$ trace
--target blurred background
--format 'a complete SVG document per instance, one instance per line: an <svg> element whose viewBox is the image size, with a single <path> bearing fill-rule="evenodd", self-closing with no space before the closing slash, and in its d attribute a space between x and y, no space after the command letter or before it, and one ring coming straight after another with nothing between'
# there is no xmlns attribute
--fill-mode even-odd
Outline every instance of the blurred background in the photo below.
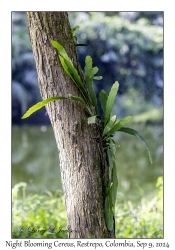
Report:
<svg viewBox="0 0 175 250"><path fill-rule="evenodd" d="M134 137L118 132L114 140L121 146L118 148L117 163L118 175L119 183L117 200L119 204L124 202L129 201L134 205L138 206L143 197L151 200L157 193L156 184L158 177L163 176L163 12L68 12L70 22L72 28L77 25L81 27L77 32L76 38L79 43L87 44L87 47L77 47L78 59L83 70L86 55L90 55L93 60L93 65L99 67L99 75L103 76L103 80L94 82L95 90L97 94L103 89L108 92L115 81L118 81L120 85L113 112L120 119L130 114L133 118L129 126L130 127L137 130L146 140L150 149L153 159L153 165L149 162L146 149L143 144ZM25 189L26 195L32 194L42 195L48 192L54 193L57 189L61 193L62 189L59 165L59 156L54 136L49 119L44 108L37 112L27 119L21 120L22 116L30 106L42 100L40 94L37 81L37 75L32 51L29 38L25 12L12 12L12 188L19 183L26 183ZM22 197L22 192L18 194Z"/></svg>

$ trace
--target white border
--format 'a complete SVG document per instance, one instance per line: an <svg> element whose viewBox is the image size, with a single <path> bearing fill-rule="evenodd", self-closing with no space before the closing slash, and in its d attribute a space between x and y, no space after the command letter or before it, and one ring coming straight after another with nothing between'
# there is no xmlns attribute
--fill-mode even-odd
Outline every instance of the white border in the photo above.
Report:
<svg viewBox="0 0 175 250"><path fill-rule="evenodd" d="M2 249L5 249L5 240L11 240L11 11L22 11L27 10L46 11L51 11L55 10L60 11L141 11L164 11L164 19L165 23L164 28L164 71L165 75L164 80L164 91L165 95L164 106L164 160L165 180L164 207L165 211L164 230L164 240L156 240L158 241L167 242L171 245L169 249L175 249L174 231L175 215L174 189L175 171L175 165L173 155L175 150L174 143L175 138L174 133L175 115L174 117L175 84L174 80L175 66L175 34L174 30L175 18L174 11L175 3L172 1L154 1L150 0L144 1L99 1L78 1L76 4L75 1L29 1L7 1L9 0L0 2L0 58L1 62L0 67L0 82L1 86L0 97L0 113L1 117L0 138L1 145L0 149L0 188L1 192L0 201L0 247L2 243ZM42 240L36 240L35 242L40 241Z"/></svg>

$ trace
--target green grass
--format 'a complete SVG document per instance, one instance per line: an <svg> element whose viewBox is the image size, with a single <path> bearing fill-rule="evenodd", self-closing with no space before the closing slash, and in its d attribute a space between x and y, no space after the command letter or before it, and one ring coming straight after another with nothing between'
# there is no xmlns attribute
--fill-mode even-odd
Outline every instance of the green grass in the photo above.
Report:
<svg viewBox="0 0 175 250"><path fill-rule="evenodd" d="M116 210L117 213L116 218L116 237L119 238L163 238L163 181L162 177L159 177L156 184L157 189L157 193L153 199L149 200L142 198L140 204L134 207L131 201L126 201L117 205Z"/></svg>
<svg viewBox="0 0 175 250"><path fill-rule="evenodd" d="M25 191L26 189L26 183L20 183L15 185L12 191L12 238L67 238L67 224L66 213L64 203L64 196L58 191L53 194L47 190L44 195L34 194L26 195ZM137 206L133 206L132 201L117 199L118 203L116 205L116 238L163 238L163 181L162 177L159 177L156 184L157 190L155 197L150 200L143 198Z"/></svg>

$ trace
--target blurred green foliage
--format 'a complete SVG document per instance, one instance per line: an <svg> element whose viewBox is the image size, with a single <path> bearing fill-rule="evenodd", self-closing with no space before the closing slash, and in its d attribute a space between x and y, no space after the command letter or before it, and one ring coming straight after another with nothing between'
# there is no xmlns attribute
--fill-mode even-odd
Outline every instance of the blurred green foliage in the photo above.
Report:
<svg viewBox="0 0 175 250"><path fill-rule="evenodd" d="M103 88L108 92L112 84L116 81L120 82L119 95L129 97L133 90L138 97L142 96L142 100L144 104L151 103L151 109L157 108L162 106L163 86L163 12L69 12L69 19L72 27L79 25L80 29L77 32L77 41L89 45L86 47L77 47L78 56L82 69L84 68L84 60L86 55L90 55L94 61L94 66L98 66L99 70L99 74L103 76L103 80L95 82L95 89L97 93ZM12 15L12 109L13 123L19 124L22 123L49 123L49 119L44 114L44 109L27 120L21 121L21 116L28 108L41 99L37 83L37 75L32 51L27 30L27 26L25 12L13 12ZM154 117L154 112L149 114L149 117ZM132 100L133 109L135 101ZM121 100L125 102L126 98ZM143 113L141 109L139 114ZM146 112L147 104L145 107Z"/></svg>
<svg viewBox="0 0 175 250"><path fill-rule="evenodd" d="M67 238L67 224L65 207L64 202L64 197L58 192L52 193L48 191L43 195L31 194L26 196L25 190L26 188L26 183L19 183L12 189L12 238ZM116 238L163 238L163 181L162 177L159 177L156 185L158 189L154 198L150 200L143 198L138 206L134 206L130 200L126 200L123 202L118 201L116 207ZM19 197L20 191L22 198Z"/></svg>
<svg viewBox="0 0 175 250"><path fill-rule="evenodd" d="M163 238L163 182L163 178L159 177L157 180L156 186L158 190L157 194L150 200L148 200L143 197L139 205L136 207L133 206L132 202L127 200L121 203L119 202L117 203L116 212L117 210L116 221L116 237L119 238Z"/></svg>
<svg viewBox="0 0 175 250"><path fill-rule="evenodd" d="M79 60L83 66L83 57L88 53L93 59L94 65L98 66L100 70L99 73L103 76L103 80L98 83L97 81L97 89L105 88L108 91L110 87L110 83L117 80L120 84L120 88L119 93L122 93L133 88L137 89L144 98L156 104L161 105L162 101L163 73L162 69L163 65L163 12L155 12L151 14L150 12L113 12L111 16L110 14L105 12L69 12L69 18L72 26L76 25L80 25L80 30L77 31L77 40L81 43L86 43L89 47L78 48Z"/></svg>
<svg viewBox="0 0 175 250"><path fill-rule="evenodd" d="M153 126L157 124L162 124L163 116L163 106L157 106L152 103L145 100L144 96L139 94L141 93L136 90L137 89L132 88L127 91L127 94L122 95L118 98L116 100L116 104L113 111L114 114L117 114L118 117L123 117L129 115L130 115L134 118L132 118L132 122L136 123L141 123L152 124ZM136 124L132 125L135 126L135 125Z"/></svg>
<svg viewBox="0 0 175 250"><path fill-rule="evenodd" d="M28 34L28 30L25 16L25 12L12 12L12 65L12 69L14 69L13 66L15 66L15 62L15 61L20 60L23 59L18 57L22 56L20 55L28 51L31 51L31 45ZM14 64L13 63L14 62Z"/></svg>
<svg viewBox="0 0 175 250"><path fill-rule="evenodd" d="M14 186L12 190L12 236L15 238L65 238L66 235L65 232L58 232L61 228L65 229L67 224L66 217L66 213L64 203L64 198L61 192L57 191L53 194L49 191L46 190L45 195L31 194L26 196L25 189L27 184L21 182ZM21 192L22 198L19 198L19 192ZM46 229L46 232L42 231ZM56 229L53 231L54 227Z"/></svg>

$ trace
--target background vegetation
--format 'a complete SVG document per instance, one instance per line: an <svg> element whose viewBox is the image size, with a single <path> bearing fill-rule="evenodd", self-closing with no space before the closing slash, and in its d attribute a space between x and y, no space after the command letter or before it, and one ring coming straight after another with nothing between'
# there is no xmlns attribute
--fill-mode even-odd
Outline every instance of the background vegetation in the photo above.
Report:
<svg viewBox="0 0 175 250"><path fill-rule="evenodd" d="M120 86L115 105L114 112L119 119L129 115L134 116L130 127L136 130L146 139L153 157L153 165L149 163L146 150L142 144L133 137L118 132L115 141L121 145L118 149L117 164L119 183L116 212L117 224L117 238L124 238L141 237L150 238L163 237L163 193L161 184L159 188L155 186L157 182L162 183L163 167L163 12L70 12L69 17L72 27L80 24L80 28L77 32L77 42L86 44L89 46L77 47L79 61L83 70L85 56L90 55L93 59L94 65L99 67L99 75L103 75L103 80L94 82L97 96L102 87L108 92L114 82L119 80ZM27 119L21 120L21 117L29 107L41 100L37 80L37 76L32 52L27 30L25 12L12 12L12 19L12 141L12 174L13 200L12 207L13 237L49 237L53 238L53 234L46 233L42 235L37 233L31 235L26 231L20 234L19 228L33 226L46 229L54 224L57 230L61 227L66 229L66 216L62 194L61 180L59 166L59 156L49 119L44 108ZM60 232L58 237L66 237L66 232Z"/></svg>
<svg viewBox="0 0 175 250"><path fill-rule="evenodd" d="M12 189L13 208L12 213L13 229L12 234L14 238L67 238L67 226L66 213L64 203L64 197L57 190L53 195L51 192L47 191L45 195L31 194L26 197L26 183L19 183ZM135 207L130 200L118 200L116 207L117 211L116 218L116 238L163 238L162 226L163 218L162 196L163 194L163 183L162 178L158 178L156 185L157 188L156 195L153 199L149 200L142 198L140 205ZM18 193L21 192L23 197L19 199Z"/></svg>

